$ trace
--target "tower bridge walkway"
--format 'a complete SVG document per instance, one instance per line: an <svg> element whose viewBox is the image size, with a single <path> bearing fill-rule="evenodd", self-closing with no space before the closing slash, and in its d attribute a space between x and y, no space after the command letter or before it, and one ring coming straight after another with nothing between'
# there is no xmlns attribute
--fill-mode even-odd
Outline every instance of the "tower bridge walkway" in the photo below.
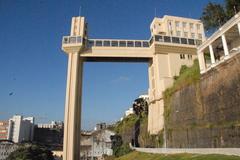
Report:
<svg viewBox="0 0 240 160"><path fill-rule="evenodd" d="M75 52L80 50L80 56L86 58L86 61L141 61L146 62L154 56L155 52L167 53L171 52L174 53L178 52L179 53L184 52L182 53L190 52L196 52L196 47L202 43L201 40L184 38L180 37L175 37L156 35L147 40L135 40L113 39L85 39L80 36L64 36L62 42L62 47L65 52Z"/></svg>

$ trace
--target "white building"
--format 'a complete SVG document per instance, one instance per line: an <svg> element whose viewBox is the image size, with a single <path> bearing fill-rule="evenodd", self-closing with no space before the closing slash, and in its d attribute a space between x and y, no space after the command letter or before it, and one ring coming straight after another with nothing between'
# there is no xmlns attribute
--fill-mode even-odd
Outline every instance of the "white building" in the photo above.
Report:
<svg viewBox="0 0 240 160"><path fill-rule="evenodd" d="M200 20L188 18L180 17L166 15L162 18L155 17L151 24L150 28L152 36L153 35L162 35L169 36L182 37L194 39L205 40L204 29L202 22Z"/></svg>
<svg viewBox="0 0 240 160"><path fill-rule="evenodd" d="M51 121L51 123L41 124L37 124L37 127L40 128L47 128L51 129L56 128L63 128L63 124L64 125L62 121Z"/></svg>
<svg viewBox="0 0 240 160"><path fill-rule="evenodd" d="M115 133L111 131L106 129L101 129L103 130L98 130L93 132L90 134L82 134L81 137L81 150L80 154L82 159L87 159L91 158L98 159L102 159L104 154L109 156L113 155L112 145L111 136L115 135Z"/></svg>
<svg viewBox="0 0 240 160"><path fill-rule="evenodd" d="M130 116L128 115L134 114L134 112L133 107L131 107L126 111L125 112L125 117Z"/></svg>
<svg viewBox="0 0 240 160"><path fill-rule="evenodd" d="M142 98L147 101L149 100L149 95L147 94L143 94L145 95L141 95L137 98Z"/></svg>
<svg viewBox="0 0 240 160"><path fill-rule="evenodd" d="M31 141L33 140L34 128L34 117L30 117L24 118L22 116L18 115L14 115L11 119L9 119L8 135L7 139L16 143L19 143L23 141Z"/></svg>
<svg viewBox="0 0 240 160"><path fill-rule="evenodd" d="M18 145L11 142L5 141L0 141L0 160L6 160L6 159L13 151L17 150L19 146Z"/></svg>

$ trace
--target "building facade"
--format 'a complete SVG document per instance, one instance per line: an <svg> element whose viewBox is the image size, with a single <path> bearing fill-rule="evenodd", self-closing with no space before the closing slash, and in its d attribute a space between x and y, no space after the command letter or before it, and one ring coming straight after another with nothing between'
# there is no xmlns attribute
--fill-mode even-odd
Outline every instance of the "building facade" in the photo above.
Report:
<svg viewBox="0 0 240 160"><path fill-rule="evenodd" d="M37 127L40 128L46 128L53 129L54 128L63 129L64 125L65 124L61 121L51 121L51 123L39 124L37 124Z"/></svg>
<svg viewBox="0 0 240 160"><path fill-rule="evenodd" d="M166 15L162 18L159 18L155 17L152 22L150 26L151 34L154 35L161 35L168 36L181 37L195 39L204 40L205 38L204 29L203 25L201 21L196 19L187 18L172 16Z"/></svg>
<svg viewBox="0 0 240 160"><path fill-rule="evenodd" d="M13 151L17 150L19 146L18 145L11 142L5 141L0 141L0 160L6 160L6 159Z"/></svg>
<svg viewBox="0 0 240 160"><path fill-rule="evenodd" d="M33 140L34 130L34 117L31 117L23 118L23 116L18 115L14 115L9 121L8 134L7 139L16 143L19 143L25 141L31 141Z"/></svg>
<svg viewBox="0 0 240 160"><path fill-rule="evenodd" d="M8 121L0 121L0 140L7 140L8 130Z"/></svg>
<svg viewBox="0 0 240 160"><path fill-rule="evenodd" d="M214 68L216 66L222 63L226 60L240 53L240 12L239 12L214 33L214 34L205 41L204 40L203 44L198 47L198 56L201 74L203 74Z"/></svg>
<svg viewBox="0 0 240 160"><path fill-rule="evenodd" d="M174 77L179 75L179 72L182 65L191 66L197 57L197 46L200 45L205 38L202 24L200 20L179 17L165 16L165 18L159 19L155 18L150 26L151 32L151 37L147 40L112 39L89 39L87 33L87 23L85 17L73 17L72 22L70 36L63 36L62 49L68 55L68 72L66 92L64 131L65 136L63 158L65 160L75 160L79 159L79 155L77 153L79 150L81 119L81 108L82 86L83 70L84 62L143 62L148 63L148 68L149 86L148 93L149 97L148 126L149 133L153 135L158 133L164 129L164 106L163 93L167 88L171 87L174 81ZM186 36L184 36L185 32L188 32ZM160 29L156 29L159 25ZM186 22L186 29L184 22Z"/></svg>
<svg viewBox="0 0 240 160"><path fill-rule="evenodd" d="M101 129L93 132L90 134L81 134L81 142L80 153L81 159L85 160L86 159L92 159L99 160L104 159L103 156L106 155L110 156L113 155L112 144L111 136L115 135L115 133L109 130L105 129Z"/></svg>

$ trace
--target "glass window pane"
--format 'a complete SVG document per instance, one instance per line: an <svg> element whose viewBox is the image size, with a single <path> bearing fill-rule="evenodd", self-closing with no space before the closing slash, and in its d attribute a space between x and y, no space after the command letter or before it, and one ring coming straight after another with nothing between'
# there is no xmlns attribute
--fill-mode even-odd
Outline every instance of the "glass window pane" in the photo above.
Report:
<svg viewBox="0 0 240 160"><path fill-rule="evenodd" d="M104 41L104 46L110 46L110 41Z"/></svg>
<svg viewBox="0 0 240 160"><path fill-rule="evenodd" d="M140 41L136 41L135 43L135 47L141 47L142 46Z"/></svg>
<svg viewBox="0 0 240 160"><path fill-rule="evenodd" d="M180 43L180 39L177 37L172 37L172 42L175 43Z"/></svg>
<svg viewBox="0 0 240 160"><path fill-rule="evenodd" d="M187 39L185 38L181 38L181 44L187 44Z"/></svg>
<svg viewBox="0 0 240 160"><path fill-rule="evenodd" d="M127 47L134 47L134 42L132 41L128 41L127 43Z"/></svg>
<svg viewBox="0 0 240 160"><path fill-rule="evenodd" d="M162 36L157 36L159 35L155 36L155 41L163 42L162 41Z"/></svg>
<svg viewBox="0 0 240 160"><path fill-rule="evenodd" d="M112 46L114 47L118 47L118 41L112 41Z"/></svg>
<svg viewBox="0 0 240 160"><path fill-rule="evenodd" d="M81 43L81 37L79 35L77 38L77 43Z"/></svg>
<svg viewBox="0 0 240 160"><path fill-rule="evenodd" d="M171 42L171 38L168 36L164 36L164 42Z"/></svg>
<svg viewBox="0 0 240 160"><path fill-rule="evenodd" d="M86 46L90 47L94 46L94 41L92 40L88 40L88 45Z"/></svg>
<svg viewBox="0 0 240 160"><path fill-rule="evenodd" d="M98 41L100 40L96 41L96 46L102 46L102 41Z"/></svg>
<svg viewBox="0 0 240 160"><path fill-rule="evenodd" d="M70 37L69 39L69 43L76 43L76 37Z"/></svg>
<svg viewBox="0 0 240 160"><path fill-rule="evenodd" d="M68 44L69 42L69 41L68 37L64 37L63 40L63 44Z"/></svg>
<svg viewBox="0 0 240 160"><path fill-rule="evenodd" d="M120 47L126 47L126 41L120 41Z"/></svg>
<svg viewBox="0 0 240 160"><path fill-rule="evenodd" d="M149 47L149 43L147 42L143 42L143 47Z"/></svg>
<svg viewBox="0 0 240 160"><path fill-rule="evenodd" d="M189 46L190 45L195 45L194 39L188 39Z"/></svg>

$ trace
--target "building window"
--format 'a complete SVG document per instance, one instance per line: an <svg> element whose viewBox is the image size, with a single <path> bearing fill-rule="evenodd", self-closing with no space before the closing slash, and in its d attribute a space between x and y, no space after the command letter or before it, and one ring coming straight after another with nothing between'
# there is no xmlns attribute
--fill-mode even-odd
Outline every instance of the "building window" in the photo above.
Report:
<svg viewBox="0 0 240 160"><path fill-rule="evenodd" d="M168 23L168 26L169 32L172 32L172 25L170 20ZM171 33L171 35L172 35L172 34Z"/></svg>
<svg viewBox="0 0 240 160"><path fill-rule="evenodd" d="M191 33L191 38L194 39L195 37L195 33Z"/></svg>
<svg viewBox="0 0 240 160"><path fill-rule="evenodd" d="M176 28L180 27L180 23L181 22L177 21L175 23Z"/></svg>
<svg viewBox="0 0 240 160"><path fill-rule="evenodd" d="M192 55L188 55L188 59L191 60L192 60Z"/></svg>
<svg viewBox="0 0 240 160"><path fill-rule="evenodd" d="M183 28L186 28L187 23L185 22L182 23Z"/></svg>
<svg viewBox="0 0 240 160"><path fill-rule="evenodd" d="M202 25L198 24L197 25L197 30L200 30L200 26Z"/></svg>
<svg viewBox="0 0 240 160"><path fill-rule="evenodd" d="M185 54L180 54L180 59L185 59Z"/></svg>
<svg viewBox="0 0 240 160"><path fill-rule="evenodd" d="M177 31L176 34L178 37L181 37L181 31Z"/></svg>
<svg viewBox="0 0 240 160"><path fill-rule="evenodd" d="M190 25L190 29L193 30L193 23L188 24Z"/></svg>
<svg viewBox="0 0 240 160"><path fill-rule="evenodd" d="M188 37L188 32L184 32L184 37L188 38L186 37Z"/></svg>
<svg viewBox="0 0 240 160"><path fill-rule="evenodd" d="M202 39L202 34L198 34L198 39Z"/></svg>

